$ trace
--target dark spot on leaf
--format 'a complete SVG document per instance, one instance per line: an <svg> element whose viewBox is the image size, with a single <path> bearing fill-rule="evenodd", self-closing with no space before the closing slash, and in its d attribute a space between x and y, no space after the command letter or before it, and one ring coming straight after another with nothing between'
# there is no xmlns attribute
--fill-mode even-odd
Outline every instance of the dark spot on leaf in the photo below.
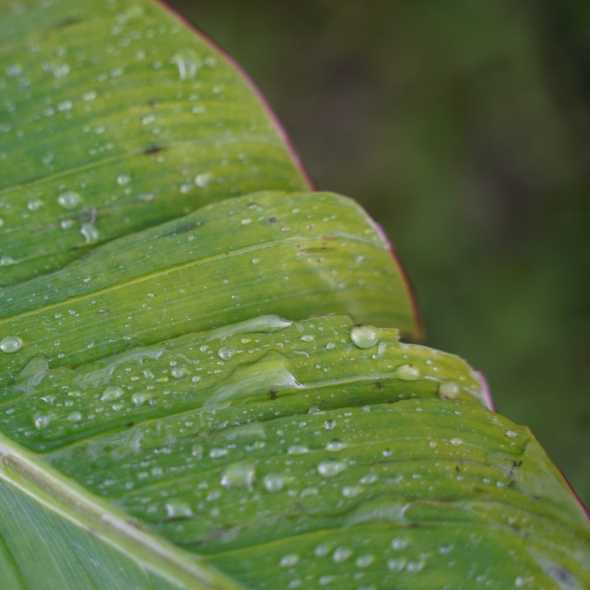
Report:
<svg viewBox="0 0 590 590"><path fill-rule="evenodd" d="M55 29L63 29L77 24L83 21L79 20L81 19L69 18L63 21L57 25L56 25Z"/></svg>
<svg viewBox="0 0 590 590"><path fill-rule="evenodd" d="M159 146L155 145L149 147L144 150L144 154L148 155L160 152L163 148Z"/></svg>
<svg viewBox="0 0 590 590"><path fill-rule="evenodd" d="M134 426L134 422L129 422L125 425L128 427L129 427L129 428Z"/></svg>
<svg viewBox="0 0 590 590"><path fill-rule="evenodd" d="M269 392L269 396L271 400L277 399L276 398L277 396L276 391L271 389Z"/></svg>
<svg viewBox="0 0 590 590"><path fill-rule="evenodd" d="M149 106L153 107L157 107L160 103L160 101L156 99L153 99L148 102Z"/></svg>
<svg viewBox="0 0 590 590"><path fill-rule="evenodd" d="M269 222L271 223L275 223L277 222L277 218L275 217L271 217L270 219L269 217Z"/></svg>
<svg viewBox="0 0 590 590"><path fill-rule="evenodd" d="M375 385L376 388L380 390L382 390L384 389L384 385L382 383L378 382L376 382Z"/></svg>

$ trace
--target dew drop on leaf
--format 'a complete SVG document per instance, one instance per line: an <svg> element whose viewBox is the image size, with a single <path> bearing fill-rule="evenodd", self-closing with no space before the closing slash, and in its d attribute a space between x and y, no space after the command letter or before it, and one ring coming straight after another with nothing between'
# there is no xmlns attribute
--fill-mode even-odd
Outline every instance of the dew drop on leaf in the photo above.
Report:
<svg viewBox="0 0 590 590"><path fill-rule="evenodd" d="M351 329L350 336L352 341L355 346L361 349L368 349L375 345L379 341L380 330L373 326L364 325L360 326L355 326Z"/></svg>
<svg viewBox="0 0 590 590"><path fill-rule="evenodd" d="M0 349L3 353L7 354L11 354L16 352L20 350L22 346L22 342L20 338L16 336L5 336L0 343Z"/></svg>

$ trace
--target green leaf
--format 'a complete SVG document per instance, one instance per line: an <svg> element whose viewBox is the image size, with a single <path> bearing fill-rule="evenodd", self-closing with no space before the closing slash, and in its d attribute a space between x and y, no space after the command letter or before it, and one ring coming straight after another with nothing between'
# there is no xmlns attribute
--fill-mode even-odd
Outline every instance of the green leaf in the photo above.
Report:
<svg viewBox="0 0 590 590"><path fill-rule="evenodd" d="M158 5L144 0L0 2L0 58L7 64L1 77L0 286L0 580L9 590L117 589L310 589L375 590L387 588L537 588L575 590L590 586L590 527L582 508L529 431L494 413L482 377L457 357L398 339L418 337L419 326L405 277L379 228L350 199L329 193L308 193L309 183L268 109L228 58Z"/></svg>
<svg viewBox="0 0 590 590"><path fill-rule="evenodd" d="M238 586L162 539L154 536L137 523L54 472L35 457L0 435L0 569L3 590L41 589L45 590L134 588L140 590L238 590Z"/></svg>
<svg viewBox="0 0 590 590"><path fill-rule="evenodd" d="M53 365L73 366L141 344L149 344L195 330L211 328L268 313L276 313L295 320L317 314L344 313L353 317L356 322L396 326L406 333L415 334L415 321L411 302L403 277L385 242L358 205L337 195L317 193L261 193L212 204L180 219L113 241L60 271L1 290L0 340L19 343L16 354L0 354L0 383L16 377L26 363L43 355Z"/></svg>
<svg viewBox="0 0 590 590"><path fill-rule="evenodd" d="M0 244L0 286L56 270L104 241L172 219L211 202L264 189L296 190L310 187L282 133L248 81L235 68L209 41L184 27L178 19L155 2L60 1L41 6L38 2L13 3L3 0L0 4L0 47L2 108L0 112L0 217L3 221L1 231L9 240Z"/></svg>

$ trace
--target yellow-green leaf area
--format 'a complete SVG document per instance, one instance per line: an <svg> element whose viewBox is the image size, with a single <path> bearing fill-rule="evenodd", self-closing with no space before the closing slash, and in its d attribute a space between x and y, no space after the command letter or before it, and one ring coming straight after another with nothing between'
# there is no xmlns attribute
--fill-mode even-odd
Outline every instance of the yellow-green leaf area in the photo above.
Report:
<svg viewBox="0 0 590 590"><path fill-rule="evenodd" d="M57 269L102 242L181 216L208 203L263 189L300 190L309 185L282 133L248 81L219 50L155 2L142 0L107 2L98 0L70 1L0 3L0 150L0 285L6 285Z"/></svg>

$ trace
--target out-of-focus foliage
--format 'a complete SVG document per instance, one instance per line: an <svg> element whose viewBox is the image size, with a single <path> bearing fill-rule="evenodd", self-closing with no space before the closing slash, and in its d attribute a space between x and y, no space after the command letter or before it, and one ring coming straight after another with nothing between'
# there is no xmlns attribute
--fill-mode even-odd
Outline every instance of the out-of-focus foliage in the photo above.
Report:
<svg viewBox="0 0 590 590"><path fill-rule="evenodd" d="M428 330L428 344L463 355L487 374L500 412L530 427L586 503L590 503L590 279L590 5L580 0L507 0L435 2L420 0L362 2L319 0L296 2L221 0L178 1L172 2L226 48L254 77L292 136L320 189L341 191L359 200L380 222L391 237L415 284Z"/></svg>

